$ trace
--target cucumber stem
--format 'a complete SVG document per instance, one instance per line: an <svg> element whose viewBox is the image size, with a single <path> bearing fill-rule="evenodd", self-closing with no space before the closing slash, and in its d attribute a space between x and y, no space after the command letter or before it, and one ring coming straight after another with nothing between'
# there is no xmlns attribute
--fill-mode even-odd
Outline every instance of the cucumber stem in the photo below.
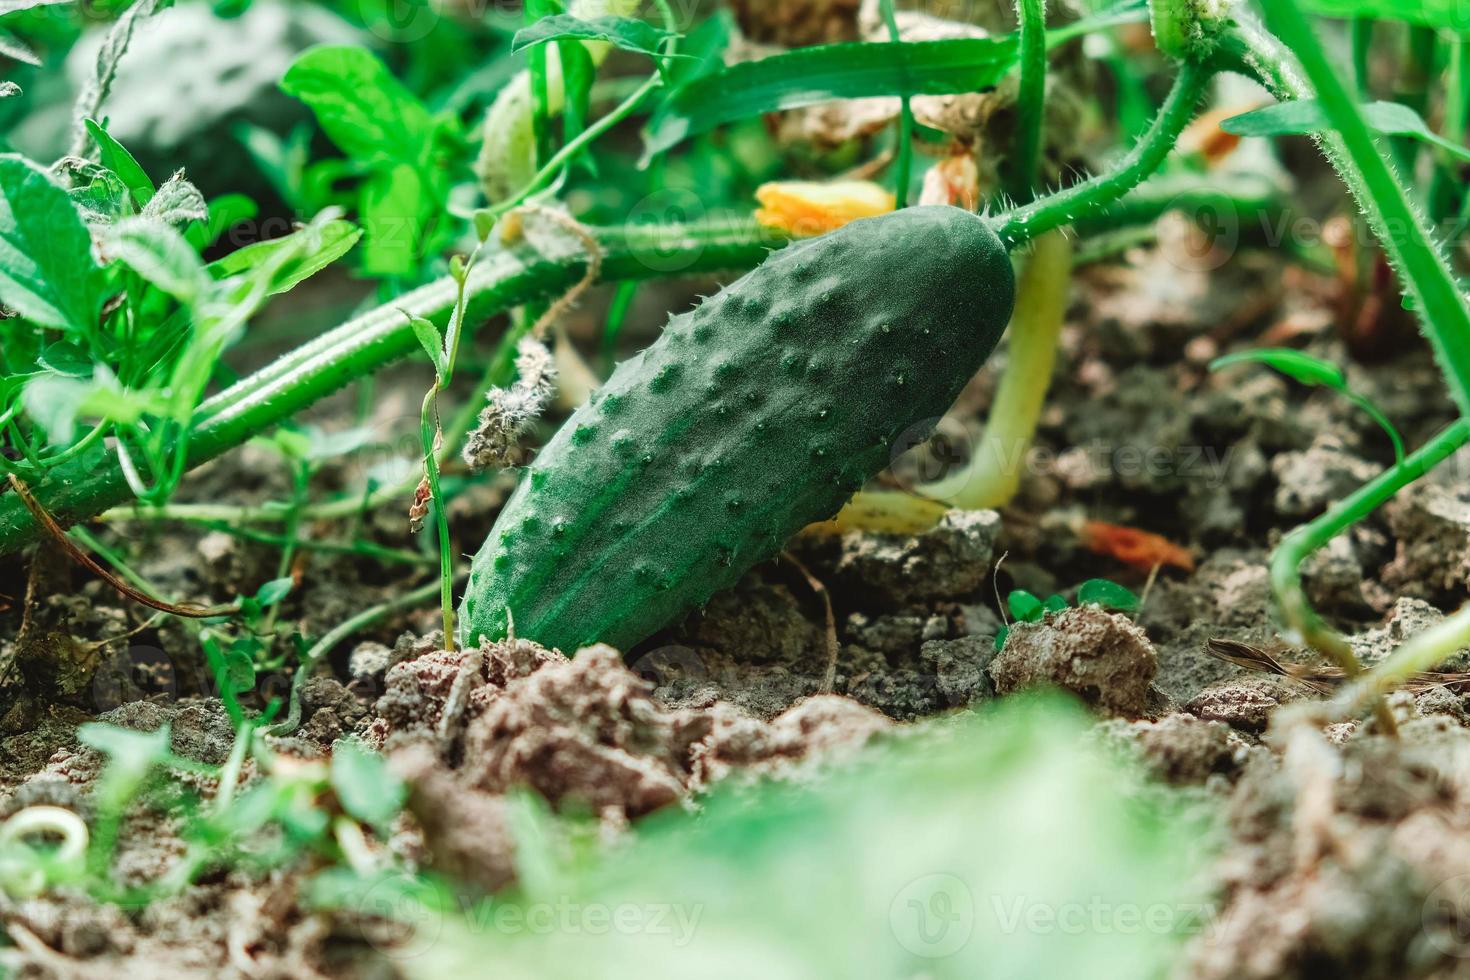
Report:
<svg viewBox="0 0 1470 980"><path fill-rule="evenodd" d="M925 494L962 509L1000 508L1012 501L1019 487L1026 454L1032 442L1051 383L1070 293L1073 249L1070 239L1062 231L1053 231L1036 240L1022 271L1010 333L1009 358L981 439L972 449L970 461L964 469L922 489Z"/></svg>
<svg viewBox="0 0 1470 980"><path fill-rule="evenodd" d="M1004 242L1013 249L1040 236L1106 210L1160 168L1185 128L1192 121L1197 106L1215 72L1213 67L1185 61L1163 106L1150 129L1114 170L1012 211L1000 218L996 231Z"/></svg>
<svg viewBox="0 0 1470 980"><path fill-rule="evenodd" d="M1019 129L1013 154L1012 197L1018 204L1033 200L1040 175L1044 141L1048 63L1045 0L1016 0L1020 37L1020 78L1017 111Z"/></svg>

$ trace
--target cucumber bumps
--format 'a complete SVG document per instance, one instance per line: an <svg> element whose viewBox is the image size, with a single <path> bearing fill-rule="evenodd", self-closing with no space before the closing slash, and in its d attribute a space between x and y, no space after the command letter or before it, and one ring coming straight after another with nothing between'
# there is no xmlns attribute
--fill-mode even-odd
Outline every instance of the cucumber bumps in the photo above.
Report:
<svg viewBox="0 0 1470 980"><path fill-rule="evenodd" d="M1014 277L1006 249L985 220L958 208L921 207L851 224L825 237L788 247L689 313L674 317L656 344L619 368L605 386L566 424L530 467L474 562L460 616L467 643L514 634L570 653L596 641L627 648L678 620L777 551L804 525L833 516L860 486L887 467L897 437L944 414L996 345L1013 311Z"/></svg>

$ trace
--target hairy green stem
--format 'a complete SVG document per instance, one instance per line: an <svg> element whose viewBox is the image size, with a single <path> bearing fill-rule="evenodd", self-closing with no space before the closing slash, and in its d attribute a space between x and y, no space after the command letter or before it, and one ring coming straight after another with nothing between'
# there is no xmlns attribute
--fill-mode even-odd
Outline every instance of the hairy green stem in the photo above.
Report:
<svg viewBox="0 0 1470 980"><path fill-rule="evenodd" d="M1164 106L1149 130L1115 170L1012 211L998 219L997 233L1008 246L1014 248L1043 234L1103 212L1158 170L1193 117L1197 106L1215 72L1211 67L1186 62L1182 66Z"/></svg>
<svg viewBox="0 0 1470 980"><path fill-rule="evenodd" d="M1221 41L1220 64L1256 78L1283 101L1318 98L1335 130L1320 138L1324 151L1354 197L1403 282L1461 414L1470 414L1470 310L1449 258L1437 244L1407 188L1369 130L1356 100L1349 94L1327 58L1310 25L1293 0L1276 0L1264 5L1269 26L1281 37L1276 38L1242 14L1235 29Z"/></svg>
<svg viewBox="0 0 1470 980"><path fill-rule="evenodd" d="M323 334L203 403L193 418L188 464L192 468L224 453L342 387L420 348L403 310L444 324L455 302L457 285L447 276ZM742 270L760 263L774 243L751 223L743 220L719 225L618 227L596 231L603 253L603 281L639 280L720 270ZM518 305L563 294L585 276L587 259L581 252L548 257L525 247L491 251L469 276L467 322L481 322ZM128 487L113 452L99 450L51 471L31 487L38 500L63 524L85 520L129 499ZM30 514L13 493L0 494L0 556L34 541L39 530Z"/></svg>
<svg viewBox="0 0 1470 980"><path fill-rule="evenodd" d="M1017 109L1018 129L1013 150L1012 198L1018 203L1030 202L1034 197L1040 173L1044 141L1048 65L1045 0L1017 0L1016 5L1020 34L1020 80Z"/></svg>
<svg viewBox="0 0 1470 980"><path fill-rule="evenodd" d="M1452 424L1423 447L1330 509L1319 518L1290 532L1282 541L1272 557L1270 571L1273 588L1287 622L1314 646L1325 644L1335 647L1346 645L1346 641L1328 626L1312 608L1303 587L1301 567L1307 558L1352 526L1370 515L1400 491L1418 480L1470 441L1470 421L1462 419Z"/></svg>

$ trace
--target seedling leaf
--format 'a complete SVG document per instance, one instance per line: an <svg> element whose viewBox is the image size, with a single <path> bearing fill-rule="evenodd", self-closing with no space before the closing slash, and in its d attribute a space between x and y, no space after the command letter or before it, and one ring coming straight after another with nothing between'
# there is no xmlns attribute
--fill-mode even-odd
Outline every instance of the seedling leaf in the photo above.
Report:
<svg viewBox="0 0 1470 980"><path fill-rule="evenodd" d="M291 591L294 586L294 580L290 577L282 577L264 583L257 591L255 599L262 608L274 605L286 597Z"/></svg>
<svg viewBox="0 0 1470 980"><path fill-rule="evenodd" d="M1101 579L1094 579L1083 583L1078 590L1077 600L1079 605L1097 605L1107 609L1123 612L1133 612L1140 608L1140 601L1130 590L1112 581Z"/></svg>
<svg viewBox="0 0 1470 980"><path fill-rule="evenodd" d="M1040 620L1045 612L1045 607L1039 598L1029 592L1022 590L1017 590L1010 593L1007 603L1010 614L1013 620L1020 622L1035 622Z"/></svg>
<svg viewBox="0 0 1470 980"><path fill-rule="evenodd" d="M108 756L112 767L136 779L140 778L153 768L167 761L171 753L171 733L167 724L152 732L141 732L109 724L93 722L81 725L77 730L78 741Z"/></svg>
<svg viewBox="0 0 1470 980"><path fill-rule="evenodd" d="M192 221L206 221L209 216L209 210L202 193L184 177L184 171L178 170L158 190L143 209L143 216L170 224L182 224Z"/></svg>
<svg viewBox="0 0 1470 980"><path fill-rule="evenodd" d="M437 376L443 378L445 354L442 337L438 329L431 321L404 310L399 310L408 318L416 337L434 365Z"/></svg>
<svg viewBox="0 0 1470 980"><path fill-rule="evenodd" d="M1219 358L1210 364L1210 371L1216 371L1242 364L1262 364L1272 368L1305 385L1326 387L1339 391L1347 391L1347 382L1342 370L1332 363L1292 349L1277 348L1245 351Z"/></svg>

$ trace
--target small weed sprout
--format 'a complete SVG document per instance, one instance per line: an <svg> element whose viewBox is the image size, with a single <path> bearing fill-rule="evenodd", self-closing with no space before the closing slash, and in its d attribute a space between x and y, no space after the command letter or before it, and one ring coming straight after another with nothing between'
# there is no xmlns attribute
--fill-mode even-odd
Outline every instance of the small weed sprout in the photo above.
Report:
<svg viewBox="0 0 1470 980"><path fill-rule="evenodd" d="M1062 612L1070 607L1064 596L1054 594L1044 600L1025 590L1014 590L1007 596L1006 607L1010 620L1000 628L995 637L996 651L1003 649L1014 623L1040 623L1049 613ZM1140 599L1125 587L1106 579L1093 579L1085 582L1077 588L1076 607L1094 605L1113 612L1134 613L1141 607Z"/></svg>

